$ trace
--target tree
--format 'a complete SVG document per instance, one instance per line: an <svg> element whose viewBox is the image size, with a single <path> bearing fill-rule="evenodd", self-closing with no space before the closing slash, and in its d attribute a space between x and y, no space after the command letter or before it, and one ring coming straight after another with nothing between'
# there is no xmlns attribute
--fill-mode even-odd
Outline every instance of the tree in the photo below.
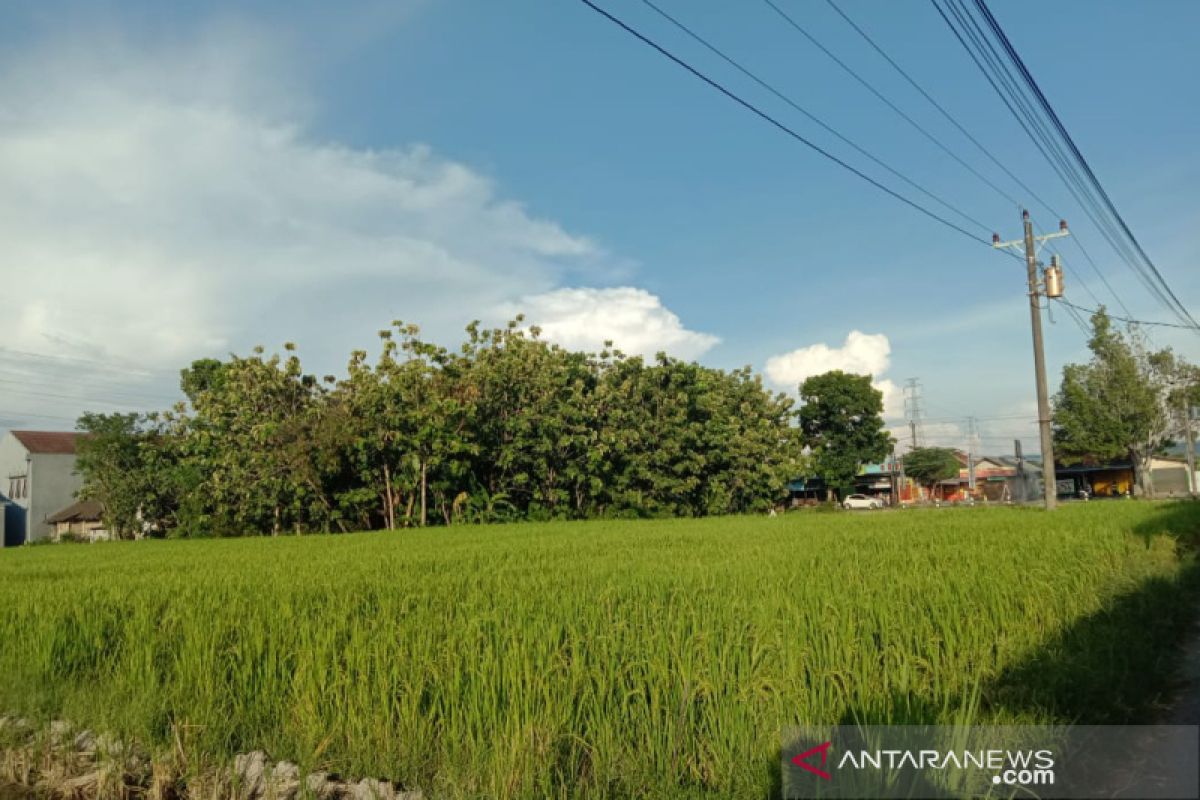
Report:
<svg viewBox="0 0 1200 800"><path fill-rule="evenodd" d="M915 448L904 456L903 463L906 475L927 488L932 498L936 483L959 476L961 465L954 451L947 448Z"/></svg>
<svg viewBox="0 0 1200 800"><path fill-rule="evenodd" d="M1066 463L1075 463L1090 459L1100 462L1128 458L1133 467L1139 494L1153 494L1150 460L1182 427L1183 395L1193 390L1195 369L1168 349L1149 351L1136 334L1125 335L1114 329L1103 307L1091 319L1093 331L1088 344L1093 359L1085 364L1069 364L1064 367L1061 387L1054 401L1054 436L1057 455Z"/></svg>
<svg viewBox="0 0 1200 800"><path fill-rule="evenodd" d="M801 405L799 416L803 443L811 450L816 470L830 489L843 493L852 490L854 479L864 464L881 461L891 451L894 441L884 428L882 392L872 387L870 376L850 374L837 370L807 378L800 387Z"/></svg>
<svg viewBox="0 0 1200 800"><path fill-rule="evenodd" d="M85 413L77 421L77 428L83 435L79 437L76 468L83 480L78 497L97 501L102 505L105 524L119 538L139 537L147 532L161 532L168 527L178 505L176 465L162 422L155 414Z"/></svg>
<svg viewBox="0 0 1200 800"><path fill-rule="evenodd" d="M197 360L180 374L185 401L161 415L86 418L81 424L96 435L96 444L82 456L90 492L102 497L123 526L152 519L155 529L183 536L273 534L508 520L619 516L696 516L764 510L786 497L786 484L805 459L790 398L768 392L749 368L727 372L659 355L651 361L626 356L608 344L600 353L575 352L545 341L519 316L501 328L486 330L473 323L461 348L455 352L421 340L418 327L397 321L380 333L382 352L373 364L362 349L353 352L344 379L305 375L291 344L281 354ZM865 395L848 415L865 417L842 432L866 459L876 454L862 444L879 432L880 397L862 378Z"/></svg>
<svg viewBox="0 0 1200 800"><path fill-rule="evenodd" d="M208 531L236 535L327 529L332 503L322 482L307 480L295 456L306 435L306 417L324 398L324 391L313 376L304 375L293 345L285 344L286 357L275 355L265 358L261 346L248 358L233 356L227 363L215 365L209 360L197 362L183 376L184 390L189 391L193 414L183 421L183 457L201 479L190 499Z"/></svg>

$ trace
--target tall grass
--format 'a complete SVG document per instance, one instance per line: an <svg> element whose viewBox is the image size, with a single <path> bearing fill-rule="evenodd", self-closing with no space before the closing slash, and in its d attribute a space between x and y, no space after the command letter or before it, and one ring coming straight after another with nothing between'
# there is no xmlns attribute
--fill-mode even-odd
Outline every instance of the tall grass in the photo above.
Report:
<svg viewBox="0 0 1200 800"><path fill-rule="evenodd" d="M212 759L251 749L352 775L385 776L441 796L768 796L772 790L781 726L801 722L995 720L1132 720L1147 714L1169 666L1169 645L1186 622L1193 572L1173 533L1200 528L1195 506L1111 502L1072 506L1050 515L1013 508L638 522L587 522L277 539L129 543L0 552L0 710L57 717L165 747L179 741L195 757Z"/></svg>

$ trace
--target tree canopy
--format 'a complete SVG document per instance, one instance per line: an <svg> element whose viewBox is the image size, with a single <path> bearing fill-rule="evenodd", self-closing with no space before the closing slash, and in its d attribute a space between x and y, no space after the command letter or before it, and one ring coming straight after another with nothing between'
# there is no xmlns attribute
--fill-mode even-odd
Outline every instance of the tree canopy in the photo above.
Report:
<svg viewBox="0 0 1200 800"><path fill-rule="evenodd" d="M185 402L166 412L147 415L84 415L78 428L93 435L80 457L84 496L102 501L119 532L182 535L238 535L364 529L527 519L647 516L695 516L764 510L786 498L788 480L801 473L804 458L791 398L766 390L749 368L726 372L660 355L651 362L608 348L599 353L572 352L547 342L519 318L499 329L470 325L463 346L452 351L423 340L417 327L400 322L381 332L378 358L355 350L343 379L306 375L292 344L272 356L257 348L249 356L198 360L180 373Z"/></svg>
<svg viewBox="0 0 1200 800"><path fill-rule="evenodd" d="M1200 382L1195 368L1168 349L1149 351L1140 336L1116 331L1103 307L1091 318L1092 332L1088 345L1093 357L1086 364L1066 364L1060 389L1054 400L1054 437L1057 458L1068 464L1091 460L1099 462L1128 459L1133 466L1139 491L1144 495L1153 492L1150 458L1182 432L1187 397L1194 397Z"/></svg>
<svg viewBox="0 0 1200 800"><path fill-rule="evenodd" d="M891 451L894 441L884 427L882 393L871 385L871 376L851 374L836 370L807 378L800 387L801 406L799 416L803 442L811 451L816 472L830 488L843 493L852 490L854 479L864 464L883 460Z"/></svg>
<svg viewBox="0 0 1200 800"><path fill-rule="evenodd" d="M904 456L903 464L906 475L928 489L932 495L934 487L941 481L959 476L961 465L953 449L945 448L927 447L913 449Z"/></svg>

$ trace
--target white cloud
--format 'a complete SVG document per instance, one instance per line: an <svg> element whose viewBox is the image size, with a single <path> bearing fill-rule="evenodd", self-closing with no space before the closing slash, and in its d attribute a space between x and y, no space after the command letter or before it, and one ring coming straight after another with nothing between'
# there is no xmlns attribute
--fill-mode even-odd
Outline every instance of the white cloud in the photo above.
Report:
<svg viewBox="0 0 1200 800"><path fill-rule="evenodd" d="M893 380L881 377L889 369L891 348L888 337L883 334L868 334L853 329L840 347L832 347L824 343L818 343L768 358L765 369L768 379L777 385L794 391L806 378L834 370L840 370L848 373L872 376L872 385L883 393L884 417L888 419L899 419L904 417L904 403L902 390Z"/></svg>
<svg viewBox="0 0 1200 800"><path fill-rule="evenodd" d="M903 389L890 379L873 378L872 385L883 393L883 415L886 420L903 419L905 415Z"/></svg>
<svg viewBox="0 0 1200 800"><path fill-rule="evenodd" d="M505 305L504 311L509 314L524 312L528 322L541 328L544 337L571 349L598 351L610 340L623 352L650 357L660 351L688 360L697 358L719 342L719 337L686 329L678 316L662 305L660 298L644 290L631 287L611 288L564 288L525 297L518 303Z"/></svg>
<svg viewBox="0 0 1200 800"><path fill-rule="evenodd" d="M793 386L803 382L806 378L833 370L879 377L889 367L891 347L887 336L880 334L866 334L854 329L849 334L841 347L832 347L823 343L806 346L785 354L770 357L766 363L766 374L771 381L779 385Z"/></svg>
<svg viewBox="0 0 1200 800"><path fill-rule="evenodd" d="M663 349L692 358L714 345L716 338L688 330L654 296L633 288L555 290L574 274L611 279L628 268L592 242L502 196L490 179L421 145L375 150L355 149L316 138L307 122L312 106L281 77L290 72L265 32L223 28L206 37L161 48L106 39L5 54L0 69L0 273L11 312L2 348L51 356L24 365L56 393L79 394L52 412L70 417L96 397L78 377L85 365L70 361L76 380L60 382L52 358L87 358L108 364L107 382L115 362L159 370L158 394L166 390L170 373L193 358L295 340L310 369L340 371L351 348L371 346L378 330L397 318L421 324L430 338L455 341L465 323L526 297L525 309L556 339L575 347L612 337L633 353ZM15 389L0 389L0 406L8 410L47 406Z"/></svg>

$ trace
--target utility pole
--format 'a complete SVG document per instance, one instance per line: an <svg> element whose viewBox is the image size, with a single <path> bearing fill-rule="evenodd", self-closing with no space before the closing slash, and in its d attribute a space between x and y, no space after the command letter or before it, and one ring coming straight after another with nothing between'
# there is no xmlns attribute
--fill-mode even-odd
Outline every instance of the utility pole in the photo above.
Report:
<svg viewBox="0 0 1200 800"><path fill-rule="evenodd" d="M976 443L976 421L974 417L968 417L967 454L968 478L968 487L971 492L975 492L976 486L975 457Z"/></svg>
<svg viewBox="0 0 1200 800"><path fill-rule="evenodd" d="M1033 342L1040 442L1043 464L1044 502L1046 510L1054 510L1057 505L1057 483L1055 470L1050 411L1045 366L1040 303L1042 285L1038 273L1037 246L1048 240L1069 235L1066 220L1061 220L1058 232L1034 237L1030 213L1026 210L1022 212L1023 226L1023 239L1002 243L998 234L993 234L993 247L1002 249L1023 246L1026 265ZM1046 297L1057 297L1062 295L1062 275L1056 258L1046 272Z"/></svg>
<svg viewBox="0 0 1200 800"><path fill-rule="evenodd" d="M1018 496L1011 498L1016 502L1024 503L1026 497L1026 477L1022 445L1020 439L1014 439L1014 457L1016 465L1016 475L1017 479L1015 485L1018 491L1013 494Z"/></svg>
<svg viewBox="0 0 1200 800"><path fill-rule="evenodd" d="M1197 499L1197 491L1195 465L1195 445L1192 433L1192 418L1196 416L1200 408L1191 406L1185 394L1184 401L1184 430L1186 449L1186 462L1189 493L1192 499Z"/></svg>

